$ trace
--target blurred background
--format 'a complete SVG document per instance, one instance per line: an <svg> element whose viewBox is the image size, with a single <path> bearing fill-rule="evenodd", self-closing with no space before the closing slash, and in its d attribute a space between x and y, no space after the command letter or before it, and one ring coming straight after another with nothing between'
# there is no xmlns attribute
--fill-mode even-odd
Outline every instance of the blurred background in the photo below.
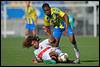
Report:
<svg viewBox="0 0 100 67"><path fill-rule="evenodd" d="M44 30L41 30L41 26L43 25L43 21L44 13L42 9L42 4L45 2L49 3L51 7L57 7L61 9L63 11L67 13L71 13L75 19L75 29L77 32L77 36L91 36L95 37L99 36L99 1L31 1L33 6L37 9L36 10L38 18L38 29L39 35L44 35L46 34L42 31ZM20 25L20 20L22 20L24 16L24 14L25 2L23 1L1 1L1 36L5 38L9 36L16 37L16 36L23 37L24 35L24 25Z"/></svg>
<svg viewBox="0 0 100 67"><path fill-rule="evenodd" d="M43 21L44 13L42 9L42 4L45 2L49 3L51 7L56 7L60 9L66 13L70 14L71 16L75 18L74 29L75 32L77 36L77 43L81 53L80 52L81 56L80 58L81 60L81 64L67 64L63 63L55 65L56 66L91 66L99 66L99 1L31 1L33 6L36 10L38 18L38 30L39 36L41 39L41 41L49 37L46 34L41 28L44 22ZM31 60L32 60L33 54L33 49L25 49L22 44L24 39L24 34L25 36L24 29L25 29L24 25L25 24L21 25L21 21L23 18L24 17L25 1L1 1L1 66L36 66L50 66L47 64L42 63L34 64L33 64ZM62 36L60 43L61 44L60 47L63 52L67 52L69 56L69 58L73 60L76 58L73 51L71 43L67 40L67 36ZM52 67L52 64L51 65Z"/></svg>

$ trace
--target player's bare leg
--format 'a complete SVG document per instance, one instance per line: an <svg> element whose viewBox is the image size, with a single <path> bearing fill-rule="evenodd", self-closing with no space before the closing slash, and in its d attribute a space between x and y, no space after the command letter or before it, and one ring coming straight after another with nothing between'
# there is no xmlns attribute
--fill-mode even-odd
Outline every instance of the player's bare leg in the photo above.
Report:
<svg viewBox="0 0 100 67"><path fill-rule="evenodd" d="M54 47L59 47L59 44L60 38L55 38L56 42L55 40Z"/></svg>
<svg viewBox="0 0 100 67"><path fill-rule="evenodd" d="M29 30L25 29L25 38L27 38L29 34Z"/></svg>
<svg viewBox="0 0 100 67"><path fill-rule="evenodd" d="M80 63L80 52L77 46L74 34L73 35L69 37L70 42L73 44L74 52L75 50L76 60L73 62L76 63Z"/></svg>
<svg viewBox="0 0 100 67"><path fill-rule="evenodd" d="M59 47L59 43L60 39L61 38L54 38L50 29L50 27L42 26L44 27L42 27L44 32L46 32L50 39L54 40L55 39L55 42L53 46L55 47Z"/></svg>
<svg viewBox="0 0 100 67"><path fill-rule="evenodd" d="M32 36L36 36L37 32L37 30L32 30Z"/></svg>

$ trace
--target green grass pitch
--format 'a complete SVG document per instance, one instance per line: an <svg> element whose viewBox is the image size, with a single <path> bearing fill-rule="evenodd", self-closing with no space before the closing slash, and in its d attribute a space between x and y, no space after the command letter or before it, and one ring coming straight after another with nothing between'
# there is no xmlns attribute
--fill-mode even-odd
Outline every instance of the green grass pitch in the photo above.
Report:
<svg viewBox="0 0 100 67"><path fill-rule="evenodd" d="M43 63L33 64L31 60L32 60L32 52L33 54L32 48L26 49L28 48L23 48L22 46L22 42L24 38L20 37L7 37L6 39L2 38L1 39L1 66L53 66L51 65L55 66L59 65L60 66L98 66L99 64L99 37L93 38L95 37L77 37L77 40L78 46L80 50L80 57L81 55L80 60L81 58L80 62L81 60L80 64L66 64L68 63L64 64L66 63L56 64L45 64ZM69 58L73 60L74 58L75 60L75 56L72 44L68 41L67 37L62 37L61 40L60 45L61 49L63 52L67 52L69 56ZM46 38L47 38L47 36L43 37L45 36L40 36L42 40Z"/></svg>

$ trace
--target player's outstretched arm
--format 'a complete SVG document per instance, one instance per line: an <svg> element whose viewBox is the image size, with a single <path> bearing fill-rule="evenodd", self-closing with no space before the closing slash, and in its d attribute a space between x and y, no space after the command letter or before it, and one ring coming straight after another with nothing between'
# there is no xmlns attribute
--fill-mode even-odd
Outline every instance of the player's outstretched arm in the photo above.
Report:
<svg viewBox="0 0 100 67"><path fill-rule="evenodd" d="M66 24L66 29L64 33L65 36L68 31L68 27L69 23L67 14L66 13L63 17L64 20Z"/></svg>

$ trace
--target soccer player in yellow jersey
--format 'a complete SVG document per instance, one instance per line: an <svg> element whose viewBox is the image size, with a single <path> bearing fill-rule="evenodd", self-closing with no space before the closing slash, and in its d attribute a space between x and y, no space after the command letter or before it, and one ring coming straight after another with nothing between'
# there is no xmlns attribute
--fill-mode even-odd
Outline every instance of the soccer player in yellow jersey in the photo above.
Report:
<svg viewBox="0 0 100 67"><path fill-rule="evenodd" d="M49 36L50 37L53 39L57 40L56 41L54 45L55 47L59 47L59 44L61 36L63 32L64 31L65 31L64 34L66 33L69 37L70 42L73 44L75 53L76 54L76 58L78 58L73 62L78 63L80 63L80 52L77 46L74 34L72 30L71 26L69 22L68 15L64 13L64 12L57 8L51 8L48 3L44 3L42 6L43 9L45 14L44 20L44 24L43 28L44 30ZM53 32L51 32L50 27L51 26L53 26Z"/></svg>
<svg viewBox="0 0 100 67"><path fill-rule="evenodd" d="M32 35L35 36L37 32L36 28L37 22L37 17L35 9L32 5L30 1L26 1L25 4L26 4L25 13L24 21L25 23L25 29L26 27L25 32L25 39L28 35L29 37L30 32L32 32Z"/></svg>

